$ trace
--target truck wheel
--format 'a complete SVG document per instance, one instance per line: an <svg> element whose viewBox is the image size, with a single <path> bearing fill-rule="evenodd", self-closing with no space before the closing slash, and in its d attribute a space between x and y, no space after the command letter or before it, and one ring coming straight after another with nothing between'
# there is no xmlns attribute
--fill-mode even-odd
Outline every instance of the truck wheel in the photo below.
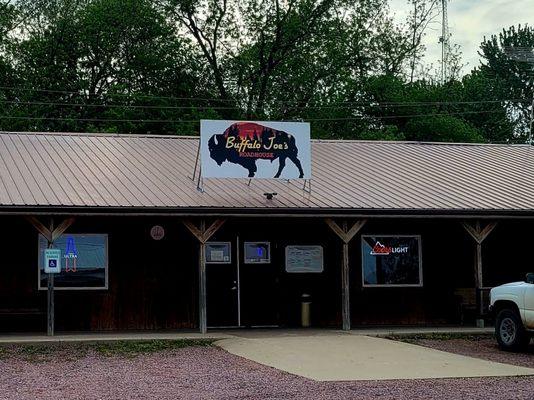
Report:
<svg viewBox="0 0 534 400"><path fill-rule="evenodd" d="M531 338L524 328L520 317L515 310L509 309L502 309L497 315L495 329L496 338L500 348L506 351L511 351L518 352L516 351L526 350Z"/></svg>

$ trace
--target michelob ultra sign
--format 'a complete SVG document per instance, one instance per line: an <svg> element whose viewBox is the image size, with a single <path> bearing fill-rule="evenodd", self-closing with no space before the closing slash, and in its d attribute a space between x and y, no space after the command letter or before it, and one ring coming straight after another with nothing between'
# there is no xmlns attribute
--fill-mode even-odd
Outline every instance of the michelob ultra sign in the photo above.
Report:
<svg viewBox="0 0 534 400"><path fill-rule="evenodd" d="M292 179L311 179L311 161L310 128L309 123L291 122L264 122L201 120L201 162L202 176L206 178L269 178Z"/></svg>

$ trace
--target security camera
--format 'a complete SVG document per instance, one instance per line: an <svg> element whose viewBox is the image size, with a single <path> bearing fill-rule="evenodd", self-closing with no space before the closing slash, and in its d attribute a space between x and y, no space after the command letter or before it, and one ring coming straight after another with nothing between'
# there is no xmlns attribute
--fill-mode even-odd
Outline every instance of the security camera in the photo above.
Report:
<svg viewBox="0 0 534 400"><path fill-rule="evenodd" d="M275 192L268 192L264 193L264 195L265 196L267 200L272 200L275 195L276 197L277 193Z"/></svg>

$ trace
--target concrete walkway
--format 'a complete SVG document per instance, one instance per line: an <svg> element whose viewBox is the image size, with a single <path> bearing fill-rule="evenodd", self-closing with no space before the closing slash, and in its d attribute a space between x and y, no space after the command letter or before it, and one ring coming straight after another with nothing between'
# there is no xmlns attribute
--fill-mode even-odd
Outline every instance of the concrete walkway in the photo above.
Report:
<svg viewBox="0 0 534 400"><path fill-rule="evenodd" d="M35 343L68 342L114 341L135 340L168 340L191 339L220 339L238 337L251 338L266 337L311 336L324 335L328 336L333 334L358 335L382 337L393 335L406 335L435 333L442 334L487 334L493 332L493 328L453 327L415 327L411 328L401 327L387 327L381 328L355 329L347 332L335 329L261 329L209 330L207 334L202 334L195 331L187 332L183 331L173 332L153 332L149 331L133 332L104 332L82 333L75 332L67 333L60 332L53 336L48 336L44 333L24 334L8 334L0 335L0 344L14 343Z"/></svg>
<svg viewBox="0 0 534 400"><path fill-rule="evenodd" d="M415 345L369 336L328 331L312 332L305 334L300 330L300 334L283 334L267 336L258 334L219 340L216 344L230 353L294 374L319 381L372 380L442 378L502 376L534 375L534 369L504 364L453 354Z"/></svg>
<svg viewBox="0 0 534 400"><path fill-rule="evenodd" d="M163 333L141 332L129 332L125 333L117 332L111 333L81 333L59 334L52 336L33 334L17 334L0 336L0 344L25 344L48 343L75 342L102 342L125 341L167 340L196 339L221 339L235 337L235 336L220 332L203 334L196 332L189 332L179 333L169 332Z"/></svg>

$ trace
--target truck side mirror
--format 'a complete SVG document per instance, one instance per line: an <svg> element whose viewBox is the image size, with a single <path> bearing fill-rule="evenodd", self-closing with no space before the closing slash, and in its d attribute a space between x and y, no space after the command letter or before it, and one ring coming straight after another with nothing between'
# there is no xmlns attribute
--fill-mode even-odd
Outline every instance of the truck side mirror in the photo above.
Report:
<svg viewBox="0 0 534 400"><path fill-rule="evenodd" d="M526 276L526 282L532 284L534 284L534 273L527 273Z"/></svg>

